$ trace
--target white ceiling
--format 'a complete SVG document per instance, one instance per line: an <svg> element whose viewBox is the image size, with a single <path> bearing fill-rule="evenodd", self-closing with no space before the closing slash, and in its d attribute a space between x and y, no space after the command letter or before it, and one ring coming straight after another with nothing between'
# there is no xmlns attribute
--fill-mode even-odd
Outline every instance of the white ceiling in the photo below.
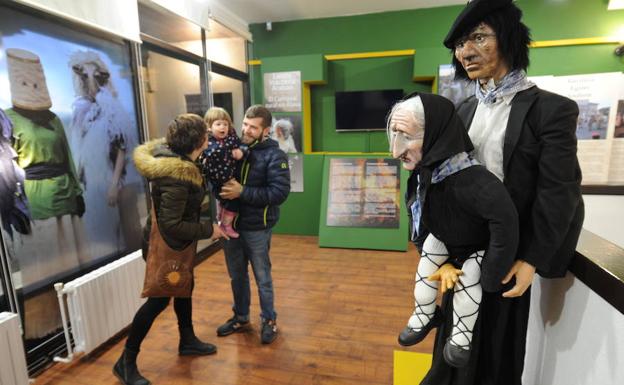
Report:
<svg viewBox="0 0 624 385"><path fill-rule="evenodd" d="M393 11L421 8L428 8L462 4L466 4L468 0L336 0L216 0L230 11L248 23L261 23L269 21L275 22L280 21L344 16Z"/></svg>

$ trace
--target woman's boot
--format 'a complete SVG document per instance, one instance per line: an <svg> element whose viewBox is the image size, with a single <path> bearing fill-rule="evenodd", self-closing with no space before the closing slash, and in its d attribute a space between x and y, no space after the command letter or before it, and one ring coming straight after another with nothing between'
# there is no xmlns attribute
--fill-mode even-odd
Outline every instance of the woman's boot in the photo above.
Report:
<svg viewBox="0 0 624 385"><path fill-rule="evenodd" d="M217 349L215 345L209 343L205 343L198 339L195 334L192 326L190 327L180 328L180 332L179 355L185 356L186 355L207 355L216 353Z"/></svg>
<svg viewBox="0 0 624 385"><path fill-rule="evenodd" d="M134 352L124 348L123 354L115 364L112 371L122 384L127 385L151 385L151 382L142 376L139 372L136 363L138 352Z"/></svg>

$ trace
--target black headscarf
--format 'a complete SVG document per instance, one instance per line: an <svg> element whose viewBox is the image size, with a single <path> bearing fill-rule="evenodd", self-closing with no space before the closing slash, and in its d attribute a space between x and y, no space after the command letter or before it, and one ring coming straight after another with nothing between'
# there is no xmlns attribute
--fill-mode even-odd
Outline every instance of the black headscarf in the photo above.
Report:
<svg viewBox="0 0 624 385"><path fill-rule="evenodd" d="M463 123L456 113L454 105L447 99L438 95L426 93L415 92L403 98L406 100L419 95L423 104L425 117L424 138L422 150L422 159L415 171L420 177L420 195L421 205L424 202L427 190L430 184L433 170L446 159L462 152L471 152L474 148Z"/></svg>

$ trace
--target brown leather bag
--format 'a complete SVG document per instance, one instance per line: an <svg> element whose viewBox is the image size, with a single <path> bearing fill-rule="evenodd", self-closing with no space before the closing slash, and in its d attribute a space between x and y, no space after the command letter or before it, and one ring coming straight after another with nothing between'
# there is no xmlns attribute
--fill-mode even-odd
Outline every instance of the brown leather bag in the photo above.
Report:
<svg viewBox="0 0 624 385"><path fill-rule="evenodd" d="M150 235L146 260L146 269L142 297L190 297L191 295L193 280L193 265L196 252L197 241L195 241L181 251L175 250L169 247L161 235L158 225L153 202L152 200L151 217L151 226Z"/></svg>

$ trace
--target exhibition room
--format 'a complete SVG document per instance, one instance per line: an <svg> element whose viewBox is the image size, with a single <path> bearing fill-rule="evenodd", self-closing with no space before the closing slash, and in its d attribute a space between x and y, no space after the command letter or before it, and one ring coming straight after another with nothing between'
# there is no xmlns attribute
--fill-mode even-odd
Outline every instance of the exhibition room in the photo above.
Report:
<svg viewBox="0 0 624 385"><path fill-rule="evenodd" d="M391 1L221 0L0 0L0 385L50 384L393 385L614 385L624 383L624 52L624 0L395 0Z"/></svg>

